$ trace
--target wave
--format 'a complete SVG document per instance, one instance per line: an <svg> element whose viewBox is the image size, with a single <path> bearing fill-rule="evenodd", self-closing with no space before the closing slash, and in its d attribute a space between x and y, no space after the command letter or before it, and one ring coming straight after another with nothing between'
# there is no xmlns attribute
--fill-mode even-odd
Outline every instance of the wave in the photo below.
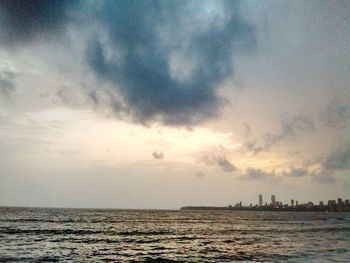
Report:
<svg viewBox="0 0 350 263"><path fill-rule="evenodd" d="M0 230L1 234L24 234L47 235L82 235L103 234L107 235L128 236L144 236L163 235L167 235L173 233L169 231L136 231L138 230L132 231L119 231L121 232L116 231L100 230L77 229L21 229L5 228Z"/></svg>

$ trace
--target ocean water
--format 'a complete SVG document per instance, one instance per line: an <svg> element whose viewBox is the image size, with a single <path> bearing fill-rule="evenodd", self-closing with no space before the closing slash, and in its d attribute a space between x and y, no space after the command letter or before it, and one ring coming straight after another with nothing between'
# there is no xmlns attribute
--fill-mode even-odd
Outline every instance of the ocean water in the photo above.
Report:
<svg viewBox="0 0 350 263"><path fill-rule="evenodd" d="M202 211L162 211L140 210L100 210L66 209L10 208L0 208L0 262L125 262L229 262L244 261L267 262L350 262L350 213L301 213Z"/></svg>

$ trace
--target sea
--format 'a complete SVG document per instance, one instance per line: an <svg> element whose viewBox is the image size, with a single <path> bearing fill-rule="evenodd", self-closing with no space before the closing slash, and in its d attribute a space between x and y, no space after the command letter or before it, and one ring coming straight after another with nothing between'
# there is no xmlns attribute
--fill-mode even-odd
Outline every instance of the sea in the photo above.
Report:
<svg viewBox="0 0 350 263"><path fill-rule="evenodd" d="M133 210L60 209L38 208L20 208L0 207L0 262L243 262L350 262L350 213L282 212L197 211Z"/></svg>

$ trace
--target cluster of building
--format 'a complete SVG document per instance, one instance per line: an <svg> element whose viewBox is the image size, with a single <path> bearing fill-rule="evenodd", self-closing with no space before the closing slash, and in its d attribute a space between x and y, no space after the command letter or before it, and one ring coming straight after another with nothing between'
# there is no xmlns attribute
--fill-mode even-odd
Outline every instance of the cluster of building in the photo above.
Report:
<svg viewBox="0 0 350 263"><path fill-rule="evenodd" d="M268 202L263 203L263 197L261 193L258 198L258 204L256 205L242 206L242 202L237 203L233 206L229 204L229 209L255 210L264 211L264 210L271 211L279 210L280 211L350 211L350 207L349 198L343 201L340 197L336 200L328 200L327 205L321 200L317 205L310 201L306 203L300 203L291 198L290 204L281 202L282 201L277 201L275 195L271 195L271 203L266 203Z"/></svg>

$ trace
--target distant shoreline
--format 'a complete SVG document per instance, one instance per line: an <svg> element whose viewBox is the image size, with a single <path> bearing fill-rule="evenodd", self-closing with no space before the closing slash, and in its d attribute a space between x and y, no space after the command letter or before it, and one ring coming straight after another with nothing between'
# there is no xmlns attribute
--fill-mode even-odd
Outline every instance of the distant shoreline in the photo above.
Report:
<svg viewBox="0 0 350 263"><path fill-rule="evenodd" d="M350 212L350 208L345 208L341 210L329 209L317 207L310 208L300 207L279 208L267 207L227 207L205 206L185 206L178 209L160 209L134 208L90 208L68 207L48 207L14 206L0 206L1 211L2 210L23 209L28 210L32 209L45 210L81 210L112 211L165 211L169 212L190 211L236 211L266 212L331 212L329 213L338 212Z"/></svg>
<svg viewBox="0 0 350 263"><path fill-rule="evenodd" d="M266 212L350 212L350 208L347 207L343 209L336 209L330 208L327 206L321 207L317 206L309 208L303 207L291 207L287 208L269 207L226 207L204 206L186 206L180 208L180 211L209 211L207 210L214 211L245 211Z"/></svg>

